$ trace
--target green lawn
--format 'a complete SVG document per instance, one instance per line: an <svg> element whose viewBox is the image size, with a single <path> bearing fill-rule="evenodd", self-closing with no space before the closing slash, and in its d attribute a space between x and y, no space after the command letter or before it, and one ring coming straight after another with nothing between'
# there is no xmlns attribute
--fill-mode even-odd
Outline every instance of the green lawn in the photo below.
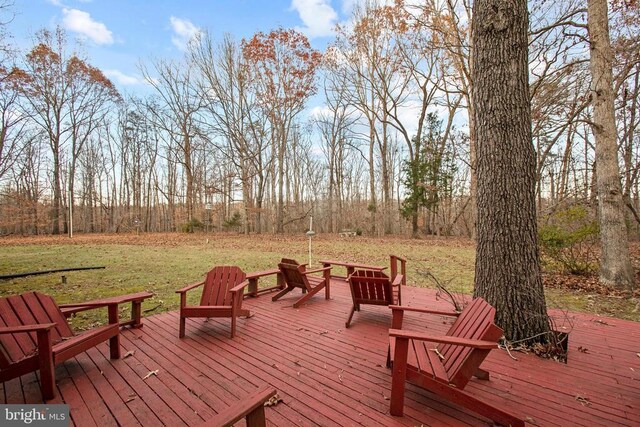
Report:
<svg viewBox="0 0 640 427"><path fill-rule="evenodd" d="M203 235L161 234L157 235L79 235L71 239L59 237L4 238L0 240L0 275L5 274L70 267L105 266L105 270L92 270L33 276L0 282L0 295L7 295L36 290L52 295L59 303L74 302L146 290L157 295L143 305L145 309L153 308L145 315L178 308L178 298L174 290L201 279L213 265L230 264L239 265L245 272L273 268L282 256L292 257L303 263L308 261L308 241L302 236L247 236L231 234ZM389 238L381 239L359 237L341 238L320 235L315 237L313 243L313 262L326 258L355 261L372 264L389 265L388 254L403 256L408 259L408 283L412 286L434 287L434 283L421 272L428 270L452 291L467 293L472 291L474 263L474 247L471 241L459 239L434 239L416 240ZM631 300L594 297L555 290L546 293L550 306L640 320L640 315L633 311L635 305ZM105 319L102 315L89 312L74 319L75 326L82 328ZM61 275L66 275L67 283L61 284Z"/></svg>

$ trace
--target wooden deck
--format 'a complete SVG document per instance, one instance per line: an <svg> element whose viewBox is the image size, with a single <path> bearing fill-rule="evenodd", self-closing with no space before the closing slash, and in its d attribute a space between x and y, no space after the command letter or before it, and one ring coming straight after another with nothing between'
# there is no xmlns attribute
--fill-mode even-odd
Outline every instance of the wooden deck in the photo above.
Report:
<svg viewBox="0 0 640 427"><path fill-rule="evenodd" d="M389 416L390 372L385 368L390 310L386 307L364 306L362 312L356 312L350 329L343 328L350 306L350 296L344 283L332 281L331 300L327 302L320 294L298 310L290 306L299 296L293 294L273 303L269 294L244 301L256 313L251 319L239 319L236 339L229 339L230 319L188 320L186 338L178 339L178 314L174 312L146 317L143 329L122 331L123 354L130 350L134 354L120 360L110 361L106 342L57 368L58 403L69 403L73 422L79 426L101 425L193 425L201 422L267 383L278 389L283 402L266 410L268 422L274 426L353 425L377 426L454 425L491 425L487 420L464 411L421 389L408 384L404 418ZM493 375L488 383L473 379L465 390L483 399L505 407L534 425L640 426L640 323L570 313L574 328L570 335L568 365L518 353L513 361L504 350L493 351L483 365ZM5 403L42 403L36 375L30 374L3 384L2 395ZM407 305L449 308L447 304L436 301L433 290L404 288L403 301ZM434 316L408 316L406 323L416 329L442 333L449 327L444 317ZM157 374L144 379L149 372L157 370Z"/></svg>

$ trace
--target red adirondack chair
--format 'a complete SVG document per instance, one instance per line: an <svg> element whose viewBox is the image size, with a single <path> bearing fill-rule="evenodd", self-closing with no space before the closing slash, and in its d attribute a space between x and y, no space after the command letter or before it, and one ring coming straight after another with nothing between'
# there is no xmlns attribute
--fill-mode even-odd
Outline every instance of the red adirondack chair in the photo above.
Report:
<svg viewBox="0 0 640 427"><path fill-rule="evenodd" d="M458 317L445 336L436 336L423 333L402 330L403 312L408 311L448 315L452 313L403 307L392 307L393 313L392 328L389 332L391 344L388 363L393 365L390 410L391 415L403 416L405 380L426 389L450 401L491 419L503 425L524 426L523 420L501 409L483 402L463 391L472 376L488 380L489 372L480 369L480 365L492 349L496 348L503 331L493 323L495 309L482 298L477 298L457 316Z"/></svg>
<svg viewBox="0 0 640 427"><path fill-rule="evenodd" d="M245 287L250 283L245 280L246 274L237 266L218 266L208 272L204 281L198 282L185 287L177 291L180 295L180 321L179 334L180 338L185 337L185 326L186 318L204 318L231 317L231 338L235 337L236 325L236 318L240 316L251 317L251 311L242 308L243 295ZM204 285L199 306L187 306L187 291Z"/></svg>
<svg viewBox="0 0 640 427"><path fill-rule="evenodd" d="M325 297L328 301L330 297L330 275L331 267L326 267L310 271L306 271L306 264L300 264L295 260L283 258L278 266L287 287L271 298L275 301L294 289L298 288L302 290L303 296L294 303L292 307L297 308L304 303L321 290L325 288ZM324 276L320 277L311 276L309 274L322 272Z"/></svg>
<svg viewBox="0 0 640 427"><path fill-rule="evenodd" d="M247 427L266 427L266 422L264 404L278 393L271 387L266 387L254 393L226 410L219 413L214 418L203 423L201 427L213 426L228 427L232 426L243 418L245 418Z"/></svg>
<svg viewBox="0 0 640 427"><path fill-rule="evenodd" d="M108 339L110 343L110 358L115 359L120 358L119 322L118 317L118 301L82 303L84 307L108 307L109 323L78 335L74 334L60 308L51 297L37 292L31 292L19 295L0 298L0 383L36 370L40 370L40 383L43 399L47 400L55 397L55 366L87 350Z"/></svg>
<svg viewBox="0 0 640 427"><path fill-rule="evenodd" d="M355 311L360 311L360 306L365 304L386 306L398 304L397 297L400 293L399 289L403 282L403 275L396 274L393 284L387 275L381 271L365 270L357 270L347 278L351 292L353 305L345 325L348 329Z"/></svg>

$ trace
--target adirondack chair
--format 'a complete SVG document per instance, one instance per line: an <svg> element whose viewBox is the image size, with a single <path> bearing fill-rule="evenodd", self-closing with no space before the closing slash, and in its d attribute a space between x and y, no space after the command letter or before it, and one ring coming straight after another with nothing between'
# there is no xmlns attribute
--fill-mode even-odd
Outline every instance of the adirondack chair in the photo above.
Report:
<svg viewBox="0 0 640 427"><path fill-rule="evenodd" d="M65 305L58 306L52 297L36 292L31 292L19 295L0 298L0 383L36 370L40 370L40 384L43 400L55 398L55 366L91 348L108 339L110 343L110 359L120 359L120 348L118 310L118 301L82 303L84 308L89 306L93 308L108 307L109 323L78 335L73 332L61 310Z"/></svg>
<svg viewBox="0 0 640 427"><path fill-rule="evenodd" d="M292 307L297 308L304 303L321 290L325 288L325 297L328 301L330 297L330 276L331 266L309 271L306 270L306 264L300 264L296 261L292 259L283 258L278 265L285 283L286 287L276 295L272 297L272 301L276 301L289 292L297 288L302 290L303 296L294 303ZM324 276L320 277L311 276L309 274L322 272Z"/></svg>
<svg viewBox="0 0 640 427"><path fill-rule="evenodd" d="M271 387L266 387L254 393L226 410L219 413L213 418L202 424L201 427L212 426L228 427L239 421L245 417L247 427L266 427L264 404L277 394L276 390Z"/></svg>
<svg viewBox="0 0 640 427"><path fill-rule="evenodd" d="M207 273L205 280L187 286L177 291L180 295L180 317L179 338L185 337L185 326L186 318L204 318L231 317L231 338L235 337L236 325L236 318L240 316L251 317L251 311L242 308L243 295L245 287L250 283L245 280L246 275L239 267L231 266L217 266ZM187 291L204 285L199 306L187 306Z"/></svg>
<svg viewBox="0 0 640 427"><path fill-rule="evenodd" d="M366 270L357 270L347 278L351 293L353 305L345 325L348 329L355 311L360 311L360 306L365 304L387 306L393 305L399 303L396 299L403 281L403 276L397 273L392 283L390 279L385 273L380 271Z"/></svg>
<svg viewBox="0 0 640 427"><path fill-rule="evenodd" d="M392 385L390 401L390 414L398 416L403 416L405 382L408 381L426 389L444 398L490 419L500 424L509 426L524 426L523 420L501 409L488 404L463 391L472 376L485 380L489 380L489 372L480 369L480 365L492 349L497 347L497 342L504 332L493 323L495 309L482 298L476 298L458 316L446 335L440 336L402 330L403 315L405 311L411 311L444 315L449 315L453 313L402 307L392 306L393 314L392 328L389 332L391 345L387 365L392 364Z"/></svg>

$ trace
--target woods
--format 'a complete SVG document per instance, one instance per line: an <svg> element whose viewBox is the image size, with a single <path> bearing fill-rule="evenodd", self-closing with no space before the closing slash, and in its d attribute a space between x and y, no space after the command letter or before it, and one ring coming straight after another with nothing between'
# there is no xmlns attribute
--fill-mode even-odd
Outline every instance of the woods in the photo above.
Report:
<svg viewBox="0 0 640 427"><path fill-rule="evenodd" d="M355 8L349 25L340 24L323 52L314 48L298 30L279 28L243 39L228 35L218 39L206 31L191 39L182 58L141 58L141 73L147 82L148 94L121 94L62 29L38 32L29 51L7 53L2 59L2 128L0 134L0 233L7 234L86 232L222 231L304 233L311 215L318 232L358 231L370 235L476 235L477 120L470 31L474 19L470 4L461 0L431 0L417 4L364 2ZM634 2L616 5L609 14L612 119L607 126L613 137L605 151L618 151L609 167L599 156L598 98L589 91L596 70L589 66L595 34L587 31L591 16L580 1L570 1L548 7L540 1L529 4L528 77L535 168L533 179L536 217L544 224L557 212L579 204L595 215L597 202L605 200L598 175L608 169L610 179L619 183L617 228L637 236L639 200L638 106L639 81L638 8Z"/></svg>

